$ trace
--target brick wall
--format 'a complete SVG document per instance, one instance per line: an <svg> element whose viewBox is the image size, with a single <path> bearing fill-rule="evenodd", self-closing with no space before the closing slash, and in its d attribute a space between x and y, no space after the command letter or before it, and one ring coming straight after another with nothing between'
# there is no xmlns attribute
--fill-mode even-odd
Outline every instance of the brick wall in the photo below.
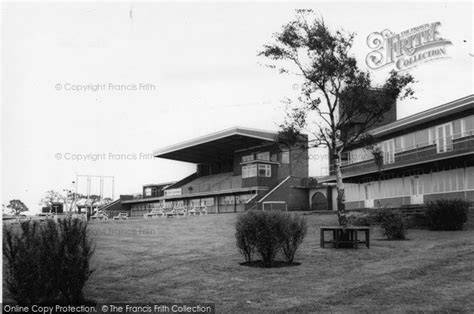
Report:
<svg viewBox="0 0 474 314"><path fill-rule="evenodd" d="M287 202L288 207L288 211L294 211L309 210L308 193L307 189L298 188L301 178L292 177L284 183L275 190L264 199L260 201L262 203L266 201L283 201Z"/></svg>

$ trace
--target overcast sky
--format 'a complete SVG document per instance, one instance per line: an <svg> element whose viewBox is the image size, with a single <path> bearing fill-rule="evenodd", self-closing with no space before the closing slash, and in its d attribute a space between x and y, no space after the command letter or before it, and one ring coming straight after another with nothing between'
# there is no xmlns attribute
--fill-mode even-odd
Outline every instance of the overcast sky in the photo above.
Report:
<svg viewBox="0 0 474 314"><path fill-rule="evenodd" d="M260 3L216 4L212 3L64 4L4 4L2 12L2 89L2 203L14 198L22 199L33 210L37 211L39 201L46 190L70 188L77 175L107 175L115 177L115 195L140 192L142 184L177 180L193 172L195 165L151 158L149 154L154 149L236 125L254 128L276 130L283 117L284 107L280 101L285 97L297 97L299 79L281 74L261 65L266 61L256 56L262 45L271 41L271 35L294 16L294 8L312 8L323 17L331 29L343 29L358 33L352 51L362 68L366 70L365 57L370 51L365 40L370 33L387 29L397 33L426 23L441 22L440 35L453 43L447 47L447 58L421 64L410 71L418 81L415 87L417 99L398 103L399 118L472 94L473 78L472 3L356 3ZM323 175L321 157L312 158L310 175ZM373 71L374 80L381 81L387 74L391 67ZM113 90L110 84L136 86L136 90ZM99 160L76 161L70 159L88 156ZM88 85L89 91L70 90Z"/></svg>

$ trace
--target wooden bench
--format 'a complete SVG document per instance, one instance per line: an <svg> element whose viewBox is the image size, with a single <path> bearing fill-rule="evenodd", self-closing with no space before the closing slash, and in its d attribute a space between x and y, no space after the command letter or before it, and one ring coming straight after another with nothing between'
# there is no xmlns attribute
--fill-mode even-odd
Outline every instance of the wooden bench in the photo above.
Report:
<svg viewBox="0 0 474 314"><path fill-rule="evenodd" d="M120 212L115 216L112 218L115 220L128 220L129 216L128 218L128 213L126 212Z"/></svg>
<svg viewBox="0 0 474 314"><path fill-rule="evenodd" d="M90 219L93 220L107 221L108 219L108 215L105 211L101 210L98 210L94 215L90 216Z"/></svg>
<svg viewBox="0 0 474 314"><path fill-rule="evenodd" d="M194 215L192 216L199 215L207 215L207 206L196 206L189 210L188 213L190 215Z"/></svg>
<svg viewBox="0 0 474 314"><path fill-rule="evenodd" d="M165 217L165 214L162 209L153 209L152 211L144 214L144 218L146 219L150 218Z"/></svg>
<svg viewBox="0 0 474 314"><path fill-rule="evenodd" d="M367 248L370 248L370 227L348 227L344 228L339 226L332 226L328 227L320 227L320 245L323 249L326 244L333 244L333 248L339 248L341 244L351 244L353 248L357 249L360 244L365 244ZM325 234L328 232L332 233L332 240L325 240ZM365 234L364 240L359 239L359 231ZM346 232L349 236L344 236Z"/></svg>

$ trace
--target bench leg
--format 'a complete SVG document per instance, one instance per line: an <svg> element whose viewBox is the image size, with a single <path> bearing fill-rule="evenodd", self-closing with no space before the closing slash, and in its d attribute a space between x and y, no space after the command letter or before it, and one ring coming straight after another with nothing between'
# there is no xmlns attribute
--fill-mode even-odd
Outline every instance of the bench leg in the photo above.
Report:
<svg viewBox="0 0 474 314"><path fill-rule="evenodd" d="M367 248L370 248L370 230L366 230L365 232L366 240L366 244Z"/></svg>
<svg viewBox="0 0 474 314"><path fill-rule="evenodd" d="M321 228L320 233L320 247L323 248L324 248L324 232Z"/></svg>
<svg viewBox="0 0 474 314"><path fill-rule="evenodd" d="M357 249L358 249L358 232L356 229L354 232L354 248Z"/></svg>

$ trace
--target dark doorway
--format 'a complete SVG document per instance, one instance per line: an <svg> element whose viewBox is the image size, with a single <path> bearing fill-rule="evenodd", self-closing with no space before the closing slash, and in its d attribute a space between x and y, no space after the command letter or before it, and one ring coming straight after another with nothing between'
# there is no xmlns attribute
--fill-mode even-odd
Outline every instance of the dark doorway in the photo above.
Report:
<svg viewBox="0 0 474 314"><path fill-rule="evenodd" d="M325 195L321 192L317 192L312 196L311 201L311 210L328 210L328 203Z"/></svg>

